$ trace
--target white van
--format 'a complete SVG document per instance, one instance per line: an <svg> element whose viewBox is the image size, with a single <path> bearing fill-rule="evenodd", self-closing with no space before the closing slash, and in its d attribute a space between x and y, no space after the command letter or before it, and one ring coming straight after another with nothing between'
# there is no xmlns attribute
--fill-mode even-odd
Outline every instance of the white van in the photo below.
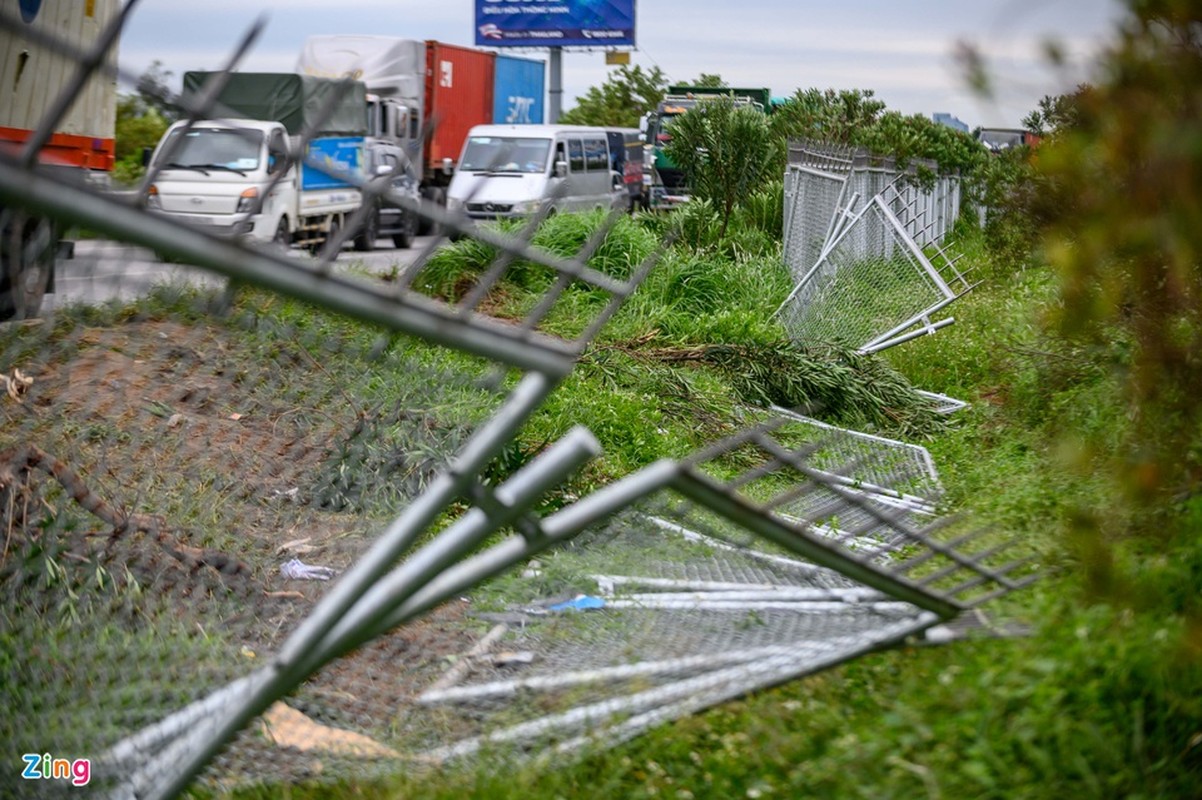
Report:
<svg viewBox="0 0 1202 800"><path fill-rule="evenodd" d="M584 126L556 125L480 125L469 130L458 166L447 192L448 211L464 213L473 219L493 219L530 215L546 203L561 211L624 208L628 202L622 174L615 168L617 154L611 154L607 129Z"/></svg>

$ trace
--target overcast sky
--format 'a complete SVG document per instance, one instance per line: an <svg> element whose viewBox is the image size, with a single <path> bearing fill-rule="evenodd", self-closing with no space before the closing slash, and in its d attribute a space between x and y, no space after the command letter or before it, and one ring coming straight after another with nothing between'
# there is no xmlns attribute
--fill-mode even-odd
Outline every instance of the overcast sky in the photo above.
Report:
<svg viewBox="0 0 1202 800"><path fill-rule="evenodd" d="M1042 96L1066 91L1091 76L1090 60L1113 36L1127 6L1117 0L850 0L818 2L803 0L637 0L637 47L631 62L646 68L657 66L674 82L686 82L703 73L719 73L730 86L768 86L776 96L788 96L799 88L870 89L891 109L910 114L951 113L971 126L1017 127ZM267 28L241 68L253 71L291 71L307 35L340 33L386 35L473 45L474 0L205 0L141 0L121 41L120 60L123 69L138 75L157 59L178 78L189 69L216 69L257 17L266 15ZM564 111L590 87L604 82L608 69L602 52L566 52L563 59ZM995 97L983 101L968 90L954 55L958 42L972 43L985 55L996 82ZM1047 41L1055 41L1070 57L1067 66L1051 69L1043 55ZM515 51L523 57L545 58L545 51Z"/></svg>

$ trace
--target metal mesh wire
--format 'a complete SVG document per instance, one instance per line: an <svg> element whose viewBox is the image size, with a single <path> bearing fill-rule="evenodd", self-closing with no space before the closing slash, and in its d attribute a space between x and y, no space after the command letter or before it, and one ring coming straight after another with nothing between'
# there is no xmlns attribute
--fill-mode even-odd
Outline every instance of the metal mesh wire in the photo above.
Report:
<svg viewBox="0 0 1202 800"><path fill-rule="evenodd" d="M98 793L145 765L143 755L102 768L100 754L255 673L332 594L421 497L431 508L407 536L463 521L474 504L514 506L493 496L497 482L532 456L513 443L513 430L532 411L650 266L604 248L613 217L566 258L532 245L542 217L511 233L479 228L387 183L339 173L367 196L381 196L454 232L469 233L492 266L445 289L434 254L446 238L430 238L421 251L367 260L344 249L353 235L350 225L308 251L250 244L140 208L140 194L115 194L15 151L0 152L0 219L6 231L5 269L45 265L60 232L75 232L75 258L57 261L54 289L40 309L21 307L0 331L0 366L5 376L0 455L0 736L15 752L92 757L96 766L88 787ZM43 38L6 15L3 41L56 51L89 74L111 79L112 63L91 62L80 44ZM23 781L22 766L7 759L0 767L0 795L38 796L71 789L70 781ZM523 308L495 305L515 271L542 292ZM247 774L256 747L229 750L213 776ZM339 698L362 690L351 659L340 666ZM223 113L202 96L176 98L198 118ZM147 739L149 753L171 744L178 731ZM499 429L484 446L477 441L486 422ZM216 706L190 722L223 718ZM181 263L161 266L156 253ZM523 372L546 378L530 385ZM48 115L37 131L57 125ZM447 474L454 456L461 473Z"/></svg>
<svg viewBox="0 0 1202 800"><path fill-rule="evenodd" d="M998 545L962 553L978 539L934 520L937 478L919 452L780 414L681 463L662 462L540 519L530 508L597 451L591 435L577 430L536 453L522 451L515 434L655 261L611 245L612 216L562 256L534 246L542 216L509 233L473 225L395 185L332 170L333 174L483 248L491 266L475 273L445 268L440 235L413 254L373 262L345 251L355 220L310 251L253 245L144 210L139 199L70 180L37 162L25 152L0 151L0 217L18 236L4 251L7 266L43 265L59 229L81 234L74 259L57 261L54 292L38 315L21 303L0 331L0 537L0 742L51 761L88 758L88 791L113 797L173 797L197 779L208 788L386 774L493 748L548 753L622 740L656 724L901 639L1021 581ZM21 763L0 762L0 796L57 796L74 791L71 780L24 781ZM81 77L112 74L101 48L37 39L75 61ZM559 613L554 603L588 591L605 600L602 612ZM539 289L525 305L509 303L505 288L516 280ZM204 94L179 99L197 118L219 112ZM456 687L474 690L471 698L438 697ZM511 569L534 554L543 560L522 573ZM553 556L542 554L584 532L586 536ZM48 135L58 119L50 113L37 130ZM4 35L24 29L5 15ZM64 88L65 106L83 82ZM180 262L163 268L155 252Z"/></svg>
<svg viewBox="0 0 1202 800"><path fill-rule="evenodd" d="M529 753L561 752L589 745L612 744L650 727L766 686L835 664L870 646L898 640L934 622L936 616L906 603L888 602L837 574L781 554L750 550L711 534L724 530L719 520L697 514L691 529L684 509L677 507L671 520L643 513L630 513L549 556L525 576L526 601L501 612L473 611L476 616L494 623L495 644L462 669L419 694L415 701L443 721L445 735L424 753L438 759L458 757L486 749L513 747ZM496 597L475 598L472 606L487 609L496 604ZM516 584L498 592L520 592Z"/></svg>
<svg viewBox="0 0 1202 800"><path fill-rule="evenodd" d="M541 758L590 746L607 746L662 723L743 694L831 666L858 654L920 633L940 619L927 598L916 603L897 600L899 585L930 587L941 597L969 604L1010 582L1015 567L995 546L975 545L960 553L951 542L966 543L972 538L934 523L935 511L899 489L934 485L928 458L907 446L825 426L790 414L773 414L768 426L724 440L692 461L688 472L639 507L587 532L526 568L481 588L461 607L482 625L476 644L411 698L416 710L405 718L421 747L418 763L498 751ZM867 494L909 499L910 511L864 501ZM877 565L866 583L849 576L848 562ZM709 490L745 506L741 514L705 499ZM869 473L883 482L870 488L852 477ZM851 529L850 521L872 516L872 525ZM747 525L755 507L763 525ZM874 550L862 546L867 538L877 539Z"/></svg>
<svg viewBox="0 0 1202 800"><path fill-rule="evenodd" d="M792 335L802 341L835 341L869 351L903 342L920 322L928 333L935 329L926 318L970 288L954 262L939 246L952 229L961 205L960 182L956 176L938 176L928 183L918 181L910 172L899 170L892 160L874 156L865 150L799 140L790 142L785 211L785 260L798 283L778 313Z"/></svg>
<svg viewBox="0 0 1202 800"><path fill-rule="evenodd" d="M839 212L844 207L841 203L848 182L844 176L790 164L785 176L784 189L785 202L783 235L785 260L796 280L801 280L812 265L818 262Z"/></svg>
<svg viewBox="0 0 1202 800"><path fill-rule="evenodd" d="M939 250L928 256L908 237L879 195L841 230L780 310L780 318L793 337L805 342L836 342L863 350L874 350L895 343L904 335L932 331L949 320L932 323L929 318L971 288L950 260Z"/></svg>

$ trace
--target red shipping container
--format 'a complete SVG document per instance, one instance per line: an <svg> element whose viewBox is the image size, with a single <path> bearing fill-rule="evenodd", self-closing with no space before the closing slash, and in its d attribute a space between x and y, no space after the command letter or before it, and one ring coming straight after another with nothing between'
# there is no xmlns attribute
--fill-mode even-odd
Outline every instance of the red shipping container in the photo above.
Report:
<svg viewBox="0 0 1202 800"><path fill-rule="evenodd" d="M425 120L435 126L426 154L426 179L445 184L450 179L440 177L443 158L450 158L456 165L469 130L476 125L491 123L492 117L495 55L489 52L427 40L426 49Z"/></svg>

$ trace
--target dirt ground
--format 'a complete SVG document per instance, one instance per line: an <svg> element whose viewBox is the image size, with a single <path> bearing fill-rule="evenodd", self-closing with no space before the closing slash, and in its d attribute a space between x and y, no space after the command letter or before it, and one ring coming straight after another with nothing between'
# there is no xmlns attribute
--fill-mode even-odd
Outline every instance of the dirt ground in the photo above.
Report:
<svg viewBox="0 0 1202 800"><path fill-rule="evenodd" d="M10 480L0 477L4 534L0 574L11 586L26 586L31 562L21 558L58 535L66 570L77 570L77 594L99 564L115 579L115 596L137 582L145 604L170 607L177 630L190 623L205 630L221 629L228 646L244 660L211 673L203 668L189 679L189 665L165 665L132 663L120 665L147 680L196 680L195 695L214 689L211 675L235 675L261 665L336 581L289 579L280 566L293 558L342 573L369 547L387 520L320 505L321 481L334 469L360 417L322 367L297 349L279 348L259 360L226 328L169 321L144 321L83 330L69 347L45 348L21 370L34 379L19 398L6 398L0 452L33 443L59 464L9 465ZM395 748L396 710L474 645L481 625L467 619L468 602L458 599L325 668L287 702L313 724L305 730L319 741L316 754L264 723L243 735L262 759L263 738L273 743L270 774L280 775L279 759L300 759L284 774L320 774L321 739L333 742L351 729ZM97 508L125 521L139 515L160 520L162 542L145 530L107 524ZM177 556L180 550L223 553L241 569L222 570ZM138 615L108 614L98 603L92 625L123 625ZM222 757L226 773L252 777L247 758ZM50 613L51 600L31 612ZM38 528L45 513L55 524Z"/></svg>

